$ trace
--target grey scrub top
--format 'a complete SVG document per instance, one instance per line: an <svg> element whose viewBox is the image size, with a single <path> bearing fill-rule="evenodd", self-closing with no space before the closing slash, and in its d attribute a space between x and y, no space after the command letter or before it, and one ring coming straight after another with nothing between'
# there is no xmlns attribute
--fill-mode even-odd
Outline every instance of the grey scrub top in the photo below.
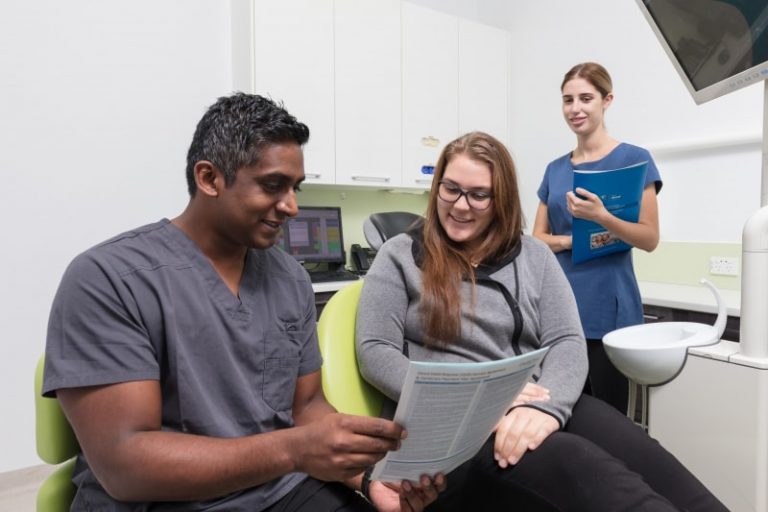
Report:
<svg viewBox="0 0 768 512"><path fill-rule="evenodd" d="M292 258L276 248L249 251L238 297L232 294L202 252L183 232L166 219L117 236L76 257L65 273L53 303L48 329L43 394L54 397L57 389L142 380L159 380L162 392L162 425L164 430L227 438L267 432L292 426L292 403L297 377L318 371L322 363L317 341L313 290L305 270ZM306 476L292 473L262 486L204 503L120 504L107 496L81 456L73 481L80 486L77 499L85 509L128 510L205 510L240 510L259 511L280 499Z"/></svg>

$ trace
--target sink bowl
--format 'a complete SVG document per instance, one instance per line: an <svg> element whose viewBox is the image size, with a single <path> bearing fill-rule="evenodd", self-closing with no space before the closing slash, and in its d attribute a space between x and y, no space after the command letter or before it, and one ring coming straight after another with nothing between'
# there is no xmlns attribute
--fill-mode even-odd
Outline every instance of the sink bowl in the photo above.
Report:
<svg viewBox="0 0 768 512"><path fill-rule="evenodd" d="M714 325L691 322L660 322L627 327L609 332L603 338L604 347L610 360L623 374L636 383L646 385L661 385L674 379L684 366L687 355L688 348L713 344L719 341L725 328L727 317L726 308L718 291L709 281L703 279L699 281L712 291L718 306L718 315Z"/></svg>

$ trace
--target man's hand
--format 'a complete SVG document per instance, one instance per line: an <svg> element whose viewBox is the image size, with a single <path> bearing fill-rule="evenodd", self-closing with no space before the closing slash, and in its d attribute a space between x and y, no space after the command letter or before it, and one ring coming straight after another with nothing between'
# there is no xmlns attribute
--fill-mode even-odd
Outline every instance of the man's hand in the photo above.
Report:
<svg viewBox="0 0 768 512"><path fill-rule="evenodd" d="M418 484L403 480L399 485L377 481L372 482L370 488L371 499L379 512L421 512L427 506L436 500L438 496L446 487L446 477L442 474L438 474L433 478L423 474Z"/></svg>
<svg viewBox="0 0 768 512"><path fill-rule="evenodd" d="M297 428L301 430L301 442L295 446L294 455L297 471L306 473L320 480L333 481L345 480L360 473L380 460L388 451L397 450L406 434L403 428L394 422L378 418L333 413L326 415L314 422Z"/></svg>
<svg viewBox="0 0 768 512"><path fill-rule="evenodd" d="M527 450L534 450L551 434L559 429L559 423L555 418L546 413L530 407L517 407L508 413L497 425L494 450L494 456L500 467L505 468L509 465L517 464Z"/></svg>

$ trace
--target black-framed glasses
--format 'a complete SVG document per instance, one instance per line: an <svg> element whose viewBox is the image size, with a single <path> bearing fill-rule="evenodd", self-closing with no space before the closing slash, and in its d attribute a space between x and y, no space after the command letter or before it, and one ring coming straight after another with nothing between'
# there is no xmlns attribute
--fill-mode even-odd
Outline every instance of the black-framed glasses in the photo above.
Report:
<svg viewBox="0 0 768 512"><path fill-rule="evenodd" d="M493 195L489 192L474 190L465 190L452 183L440 180L438 187L438 197L442 200L448 203L456 203L464 195L470 208L477 210L485 210L490 206Z"/></svg>

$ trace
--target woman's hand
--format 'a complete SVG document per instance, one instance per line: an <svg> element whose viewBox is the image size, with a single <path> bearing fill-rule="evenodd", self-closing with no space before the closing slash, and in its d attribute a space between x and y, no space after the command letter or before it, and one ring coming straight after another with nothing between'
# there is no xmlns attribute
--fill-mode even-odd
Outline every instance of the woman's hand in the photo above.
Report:
<svg viewBox="0 0 768 512"><path fill-rule="evenodd" d="M602 225L601 219L610 214L604 206L602 201L599 196L585 189L578 187L575 192L571 191L566 193L566 200L568 211L575 217L593 221Z"/></svg>
<svg viewBox="0 0 768 512"><path fill-rule="evenodd" d="M427 506L436 500L438 496L446 487L446 477L442 474L437 474L434 479L422 474L418 485L405 480L398 484L377 481L371 482L370 489L371 499L378 512L421 512Z"/></svg>
<svg viewBox="0 0 768 512"><path fill-rule="evenodd" d="M536 214L533 228L532 235L546 243L554 253L572 249L572 235L554 235L549 224L548 211L548 206L544 203L540 201Z"/></svg>
<svg viewBox="0 0 768 512"><path fill-rule="evenodd" d="M538 401L544 402L549 401L550 397L549 390L535 383L528 382L523 389L513 402L512 407Z"/></svg>
<svg viewBox="0 0 768 512"><path fill-rule="evenodd" d="M517 407L508 413L497 425L494 449L494 457L501 468L505 468L509 465L517 464L527 450L535 450L551 434L559 429L559 423L555 418L548 414L530 407Z"/></svg>

